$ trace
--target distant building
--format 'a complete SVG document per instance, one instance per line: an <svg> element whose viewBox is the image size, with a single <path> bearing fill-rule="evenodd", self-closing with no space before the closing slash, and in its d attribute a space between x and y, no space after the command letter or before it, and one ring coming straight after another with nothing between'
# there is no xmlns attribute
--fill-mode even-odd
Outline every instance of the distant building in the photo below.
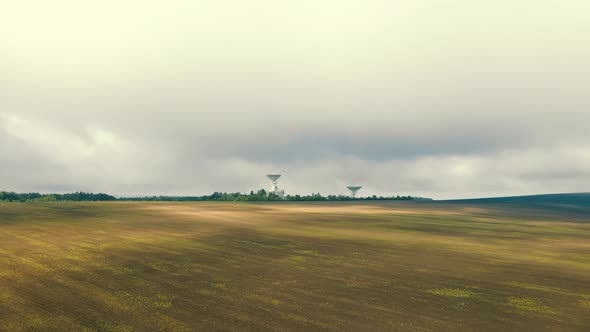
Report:
<svg viewBox="0 0 590 332"><path fill-rule="evenodd" d="M267 175L267 178L272 181L272 186L270 190L269 189L269 194L271 194L271 193L278 196L282 198L285 196L284 190L280 190L278 187L278 180L281 176L282 175L272 174L271 175Z"/></svg>

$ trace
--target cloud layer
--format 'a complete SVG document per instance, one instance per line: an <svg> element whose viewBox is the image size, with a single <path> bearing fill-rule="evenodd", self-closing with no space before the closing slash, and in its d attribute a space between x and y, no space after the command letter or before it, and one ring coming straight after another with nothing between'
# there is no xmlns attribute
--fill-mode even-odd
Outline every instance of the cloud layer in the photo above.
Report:
<svg viewBox="0 0 590 332"><path fill-rule="evenodd" d="M590 190L590 94L590 44L582 31L590 31L585 15L590 8L586 1L570 0L560 1L504 0L486 4L427 0L398 3L390 1L327 1L308 3L296 1L174 1L164 6L155 2L104 1L88 9L75 1L59 0L35 14L26 1L15 3L0 15L0 72L0 190L31 191L102 191L120 195L161 194L195 195L218 191L247 191L268 185L263 175L274 171L285 175L282 184L289 193L344 193L348 184L364 185L363 194L407 194L444 198Z"/></svg>

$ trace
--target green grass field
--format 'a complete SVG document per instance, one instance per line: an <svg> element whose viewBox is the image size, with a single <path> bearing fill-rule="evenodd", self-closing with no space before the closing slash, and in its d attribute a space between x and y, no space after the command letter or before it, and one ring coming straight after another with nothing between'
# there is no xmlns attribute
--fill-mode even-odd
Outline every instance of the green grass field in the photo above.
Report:
<svg viewBox="0 0 590 332"><path fill-rule="evenodd" d="M82 203L0 204L0 331L155 331L233 330L244 331L285 330L420 331L590 331L590 216L584 213L571 213L494 205L379 202L369 203L250 204L214 203Z"/></svg>

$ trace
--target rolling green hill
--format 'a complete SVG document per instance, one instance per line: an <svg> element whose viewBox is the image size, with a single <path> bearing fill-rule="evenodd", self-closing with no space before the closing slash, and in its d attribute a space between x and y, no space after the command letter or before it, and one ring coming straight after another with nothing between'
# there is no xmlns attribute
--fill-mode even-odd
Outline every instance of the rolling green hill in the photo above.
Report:
<svg viewBox="0 0 590 332"><path fill-rule="evenodd" d="M563 194L549 194L521 196L501 197L469 199L438 201L436 203L453 204L488 205L505 206L544 210L568 214L579 214L590 213L590 193L565 193Z"/></svg>

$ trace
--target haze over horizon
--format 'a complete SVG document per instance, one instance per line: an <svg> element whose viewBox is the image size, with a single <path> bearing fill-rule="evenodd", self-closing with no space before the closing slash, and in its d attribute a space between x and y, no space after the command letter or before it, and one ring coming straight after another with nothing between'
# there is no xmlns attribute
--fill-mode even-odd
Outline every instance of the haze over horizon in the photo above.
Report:
<svg viewBox="0 0 590 332"><path fill-rule="evenodd" d="M26 0L4 4L0 19L0 190L50 192L92 191L121 195L204 195L215 191L242 192L270 187L265 174L284 174L279 186L289 194L345 194L347 185L363 185L362 195L413 195L442 199L590 191L590 39L590 2L581 0L505 0L478 2L451 0L388 1L384 0L332 0L308 2L284 0L221 1L217 0L107 1L88 3L73 0L37 1Z"/></svg>

